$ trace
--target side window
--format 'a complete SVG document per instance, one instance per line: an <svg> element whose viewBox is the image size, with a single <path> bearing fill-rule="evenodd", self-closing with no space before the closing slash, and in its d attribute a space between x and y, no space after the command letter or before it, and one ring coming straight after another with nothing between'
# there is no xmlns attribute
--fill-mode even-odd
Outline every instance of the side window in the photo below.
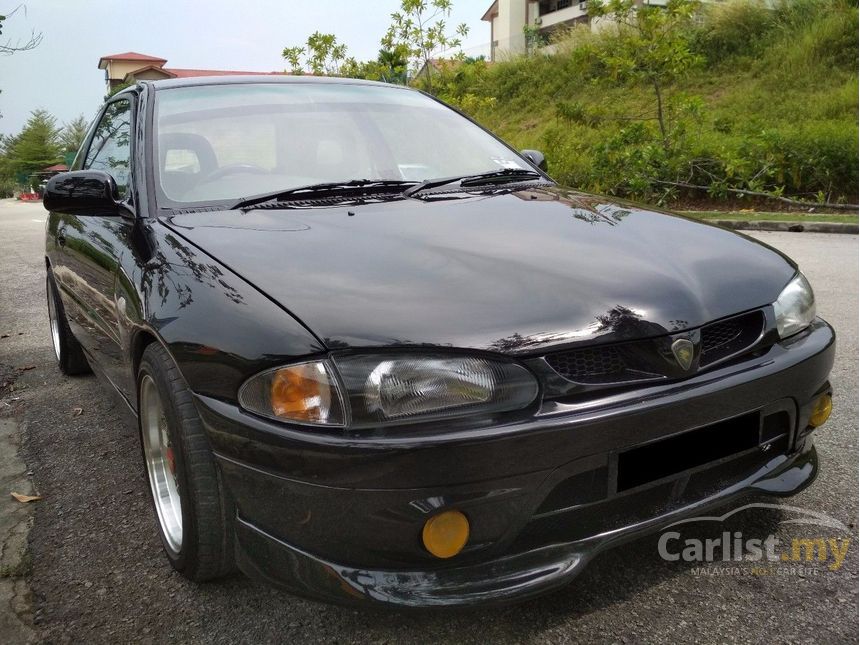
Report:
<svg viewBox="0 0 860 645"><path fill-rule="evenodd" d="M112 175L116 182L121 196L125 196L127 192L130 172L131 111L131 103L127 100L118 100L108 106L98 125L93 137L84 165L84 169L102 170Z"/></svg>

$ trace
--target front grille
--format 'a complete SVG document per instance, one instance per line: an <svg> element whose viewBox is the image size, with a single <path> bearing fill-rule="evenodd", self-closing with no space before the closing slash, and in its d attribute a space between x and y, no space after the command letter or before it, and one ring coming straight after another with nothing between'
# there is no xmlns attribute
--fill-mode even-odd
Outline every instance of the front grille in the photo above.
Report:
<svg viewBox="0 0 860 645"><path fill-rule="evenodd" d="M703 353L711 352L735 340L742 333L743 329L739 323L735 320L729 320L712 325L707 328L707 333L703 333L702 342L702 349Z"/></svg>
<svg viewBox="0 0 860 645"><path fill-rule="evenodd" d="M559 512L534 516L517 537L509 549L509 553L518 553L555 543L561 543L584 539L649 520L656 516L701 501L711 495L747 477L758 470L772 458L776 451L765 453L760 450L743 453L736 458L680 477L688 479L682 489L675 480L669 480L611 496L603 500Z"/></svg>
<svg viewBox="0 0 860 645"><path fill-rule="evenodd" d="M761 335L764 324L764 317L761 311L756 311L702 327L701 339L702 349L700 360L700 366L706 366L720 360L741 352L755 343Z"/></svg>
<svg viewBox="0 0 860 645"><path fill-rule="evenodd" d="M627 369L627 364L616 346L598 346L549 355L546 359L552 368L561 375L569 380L580 382L588 382L592 380L615 376L619 377L623 375Z"/></svg>
<svg viewBox="0 0 860 645"><path fill-rule="evenodd" d="M591 346L548 354L544 358L549 367L566 380L583 385L614 385L667 378L677 378L691 375L680 368L671 351L672 340L678 336L668 336L606 345ZM699 344L699 369L714 363L740 354L754 346L760 337L764 326L764 317L761 311L756 311L706 325L697 334L695 330L683 333Z"/></svg>
<svg viewBox="0 0 860 645"><path fill-rule="evenodd" d="M599 501L605 498L607 494L609 471L605 465L599 468L583 472L565 479L556 486L543 501L536 512L537 515L555 511L560 509Z"/></svg>

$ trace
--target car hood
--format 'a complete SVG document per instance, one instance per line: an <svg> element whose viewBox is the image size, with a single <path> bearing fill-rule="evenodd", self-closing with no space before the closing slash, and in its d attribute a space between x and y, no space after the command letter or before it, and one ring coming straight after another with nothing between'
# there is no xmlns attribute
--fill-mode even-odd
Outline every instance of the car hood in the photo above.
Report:
<svg viewBox="0 0 860 645"><path fill-rule="evenodd" d="M413 345L470 348L520 354L580 343L649 337L696 327L712 320L772 303L797 269L790 260L770 247L729 231L683 218L552 187L473 197L434 196L347 207L267 209L179 214L163 219L164 223L264 292L303 322L329 349Z"/></svg>

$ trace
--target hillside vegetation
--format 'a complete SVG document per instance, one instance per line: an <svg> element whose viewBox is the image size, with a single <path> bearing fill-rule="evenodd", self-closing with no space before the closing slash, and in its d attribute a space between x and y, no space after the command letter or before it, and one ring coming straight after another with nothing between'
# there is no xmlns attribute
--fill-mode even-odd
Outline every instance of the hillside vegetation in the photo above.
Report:
<svg viewBox="0 0 860 645"><path fill-rule="evenodd" d="M623 35L611 28L593 35L588 29L575 29L556 40L551 48L492 65L478 59L446 65L435 81L434 91L519 148L538 148L547 154L551 174L559 181L582 189L660 202L742 196L731 189L787 196L818 203L858 203L858 12L856 4L843 0L788 0L769 9L758 3L738 1L703 7L697 17L684 26L684 40L697 64L664 90L667 137L662 136L656 120L655 89L645 81L619 76L612 65L614 52L623 57Z"/></svg>

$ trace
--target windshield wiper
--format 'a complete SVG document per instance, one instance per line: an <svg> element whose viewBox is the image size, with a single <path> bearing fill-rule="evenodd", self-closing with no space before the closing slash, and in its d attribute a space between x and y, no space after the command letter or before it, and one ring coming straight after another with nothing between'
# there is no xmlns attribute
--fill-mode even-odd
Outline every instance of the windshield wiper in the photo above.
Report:
<svg viewBox="0 0 860 645"><path fill-rule="evenodd" d="M459 187L469 187L494 185L513 182L525 179L539 179L543 176L536 171L522 168L508 168L472 175L458 176L424 181L407 189L403 193L405 197L410 197L422 191L459 182Z"/></svg>
<svg viewBox="0 0 860 645"><path fill-rule="evenodd" d="M378 192L395 192L390 189L400 189L406 186L411 187L416 185L416 181L396 180L379 180L355 179L350 181L338 182L331 182L312 184L242 199L231 205L229 209L245 209L264 203L286 201L297 199L327 197L362 195Z"/></svg>

